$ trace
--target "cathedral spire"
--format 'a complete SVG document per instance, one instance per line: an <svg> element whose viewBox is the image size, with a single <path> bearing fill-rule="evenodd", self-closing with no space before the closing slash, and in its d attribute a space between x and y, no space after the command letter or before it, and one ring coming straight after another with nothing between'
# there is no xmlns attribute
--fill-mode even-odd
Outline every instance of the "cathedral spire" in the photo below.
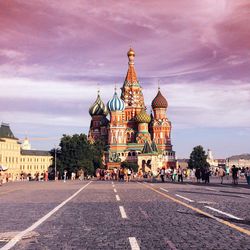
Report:
<svg viewBox="0 0 250 250"><path fill-rule="evenodd" d="M130 84L137 83L138 81L136 73L134 66L134 62L135 54L134 50L131 47L127 53L128 58L129 60L128 64L129 66L125 80L125 82Z"/></svg>

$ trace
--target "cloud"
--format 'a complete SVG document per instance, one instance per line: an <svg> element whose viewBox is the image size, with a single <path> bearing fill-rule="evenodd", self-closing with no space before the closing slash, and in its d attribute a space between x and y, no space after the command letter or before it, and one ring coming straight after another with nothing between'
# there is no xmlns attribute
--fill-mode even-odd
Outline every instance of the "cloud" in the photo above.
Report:
<svg viewBox="0 0 250 250"><path fill-rule="evenodd" d="M162 90L169 100L170 105L168 113L174 129L180 130L200 128L247 128L250 121L247 112L249 106L250 66L249 28L250 6L248 0L230 1L225 0L159 1L92 1L82 0L70 1L62 0L59 5L56 1L43 0L31 1L0 1L0 115L3 120L16 124L36 127L38 133L45 133L49 126L55 133L62 122L71 131L77 130L82 126L86 132L89 125L88 107L95 101L97 87L100 83L102 99L106 102L111 98L115 83L121 86L127 71L127 51L130 45L136 50L136 68L149 110L150 103L156 92L158 79ZM39 124L44 124L44 130L38 129Z"/></svg>

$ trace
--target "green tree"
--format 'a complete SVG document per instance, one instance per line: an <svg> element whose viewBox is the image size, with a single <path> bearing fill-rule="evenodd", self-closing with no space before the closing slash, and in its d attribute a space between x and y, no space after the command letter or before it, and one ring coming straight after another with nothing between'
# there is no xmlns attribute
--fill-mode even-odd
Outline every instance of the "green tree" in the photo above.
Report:
<svg viewBox="0 0 250 250"><path fill-rule="evenodd" d="M125 168L129 168L133 170L135 172L139 171L138 170L138 166L139 167L137 163L130 162L124 161L122 162L121 163L121 167Z"/></svg>
<svg viewBox="0 0 250 250"><path fill-rule="evenodd" d="M207 160L207 156L202 146L200 145L195 147L194 147L192 152L191 152L189 161L188 162L188 167L191 169L201 168L205 168L209 167L209 165L206 160Z"/></svg>
<svg viewBox="0 0 250 250"><path fill-rule="evenodd" d="M57 167L58 171L62 174L65 169L70 173L72 172L76 172L82 168L87 174L92 175L95 173L96 168L103 167L102 158L104 150L104 143L101 141L97 141L93 144L90 144L85 134L74 134L73 136L65 135L62 137L59 145L61 150L57 150ZM55 156L55 150L51 150L52 155Z"/></svg>

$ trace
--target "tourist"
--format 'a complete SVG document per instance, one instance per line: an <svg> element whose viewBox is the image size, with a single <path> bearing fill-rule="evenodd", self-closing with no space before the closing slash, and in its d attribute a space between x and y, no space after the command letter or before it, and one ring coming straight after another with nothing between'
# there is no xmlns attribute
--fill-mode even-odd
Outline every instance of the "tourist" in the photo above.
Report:
<svg viewBox="0 0 250 250"><path fill-rule="evenodd" d="M160 177L163 183L164 182L165 182L164 178L165 174L165 168L163 167L160 171Z"/></svg>
<svg viewBox="0 0 250 250"><path fill-rule="evenodd" d="M3 182L3 177L1 171L0 172L0 186L2 186Z"/></svg>
<svg viewBox="0 0 250 250"><path fill-rule="evenodd" d="M183 171L181 167L179 166L177 173L178 175L178 182L183 182Z"/></svg>
<svg viewBox="0 0 250 250"><path fill-rule="evenodd" d="M195 172L195 176L197 180L197 182L200 182L201 176L201 169L199 168L197 168Z"/></svg>
<svg viewBox="0 0 250 250"><path fill-rule="evenodd" d="M190 172L190 179L193 183L195 180L195 169L191 169Z"/></svg>
<svg viewBox="0 0 250 250"><path fill-rule="evenodd" d="M176 181L177 173L177 169L175 168L174 167L172 177L172 181Z"/></svg>
<svg viewBox="0 0 250 250"><path fill-rule="evenodd" d="M71 180L75 180L76 175L75 172L72 172L71 175Z"/></svg>
<svg viewBox="0 0 250 250"><path fill-rule="evenodd" d="M211 172L209 168L210 167L206 167L204 170L204 178L205 184L208 184L210 181L210 176Z"/></svg>
<svg viewBox="0 0 250 250"><path fill-rule="evenodd" d="M238 184L238 171L239 169L234 165L233 165L231 170L232 172L232 174L233 184L236 185Z"/></svg>
<svg viewBox="0 0 250 250"><path fill-rule="evenodd" d="M47 170L44 174L44 181L48 181L48 172Z"/></svg>
<svg viewBox="0 0 250 250"><path fill-rule="evenodd" d="M250 185L250 169L248 166L245 170L245 175L247 182L248 185Z"/></svg>
<svg viewBox="0 0 250 250"><path fill-rule="evenodd" d="M222 168L224 167L220 167L220 169L218 171L218 176L219 176L221 180L221 184L223 184L223 179L226 173L224 169Z"/></svg>
<svg viewBox="0 0 250 250"><path fill-rule="evenodd" d="M66 182L67 176L67 170L64 170L64 176L63 174L64 180L64 182Z"/></svg>
<svg viewBox="0 0 250 250"><path fill-rule="evenodd" d="M130 168L128 168L127 171L127 182L129 182L131 177L132 172Z"/></svg>

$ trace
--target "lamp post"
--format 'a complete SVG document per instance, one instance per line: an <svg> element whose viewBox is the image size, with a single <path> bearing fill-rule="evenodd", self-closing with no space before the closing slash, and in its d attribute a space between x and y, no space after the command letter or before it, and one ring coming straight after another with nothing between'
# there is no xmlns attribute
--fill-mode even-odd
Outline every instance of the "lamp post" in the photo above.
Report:
<svg viewBox="0 0 250 250"><path fill-rule="evenodd" d="M56 145L55 148L55 158L54 163L55 175L54 180L57 180L57 171L56 158Z"/></svg>

